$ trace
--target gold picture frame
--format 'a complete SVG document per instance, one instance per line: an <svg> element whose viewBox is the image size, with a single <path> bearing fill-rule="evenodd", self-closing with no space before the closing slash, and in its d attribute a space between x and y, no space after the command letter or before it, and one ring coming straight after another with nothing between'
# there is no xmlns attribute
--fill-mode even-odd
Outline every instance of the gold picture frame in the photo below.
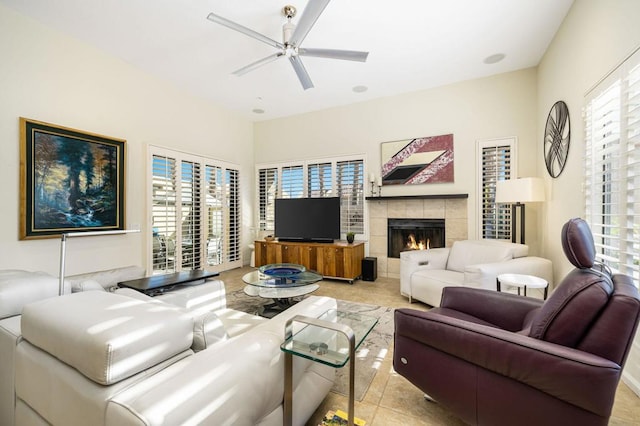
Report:
<svg viewBox="0 0 640 426"><path fill-rule="evenodd" d="M125 230L125 140L96 134L20 117L20 239L55 238L66 232Z"/></svg>

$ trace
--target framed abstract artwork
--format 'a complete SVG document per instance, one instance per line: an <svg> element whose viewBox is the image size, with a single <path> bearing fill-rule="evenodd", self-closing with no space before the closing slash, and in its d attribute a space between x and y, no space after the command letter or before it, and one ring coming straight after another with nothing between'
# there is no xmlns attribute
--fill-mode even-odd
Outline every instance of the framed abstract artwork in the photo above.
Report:
<svg viewBox="0 0 640 426"><path fill-rule="evenodd" d="M400 185L439 183L447 183L454 182L454 153L453 134L442 135L381 143L382 185Z"/></svg>
<svg viewBox="0 0 640 426"><path fill-rule="evenodd" d="M20 117L20 239L55 238L66 232L114 230L123 230L125 225L125 140L107 137Z"/></svg>

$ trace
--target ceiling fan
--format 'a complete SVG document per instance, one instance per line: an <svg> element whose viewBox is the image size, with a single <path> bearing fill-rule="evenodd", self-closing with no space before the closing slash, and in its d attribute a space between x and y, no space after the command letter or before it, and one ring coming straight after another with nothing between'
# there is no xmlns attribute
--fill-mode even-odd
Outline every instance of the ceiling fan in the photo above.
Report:
<svg viewBox="0 0 640 426"><path fill-rule="evenodd" d="M233 72L234 75L241 76L259 67L283 57L288 58L293 67L304 90L314 87L300 57L306 56L366 62L368 52L344 50L309 48L304 48L300 46L315 23L328 4L330 0L310 0L302 14L297 25L293 24L291 20L296 14L296 7L289 5L284 6L282 13L288 20L283 26L283 42L281 43L266 36L213 13L208 14L207 19L258 40L279 49L277 53L268 56L241 68Z"/></svg>

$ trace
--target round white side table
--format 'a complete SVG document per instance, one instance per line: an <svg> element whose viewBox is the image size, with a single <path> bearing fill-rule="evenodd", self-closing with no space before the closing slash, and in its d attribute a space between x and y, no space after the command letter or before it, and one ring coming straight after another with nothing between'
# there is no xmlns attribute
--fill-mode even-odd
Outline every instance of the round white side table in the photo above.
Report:
<svg viewBox="0 0 640 426"><path fill-rule="evenodd" d="M518 294L520 294L520 288L524 288L524 296L527 296L527 288L544 288L544 294L543 299L546 301L548 289L548 282L545 280L536 276L520 274L501 274L497 276L496 282L497 286L497 291L501 291L501 285L518 287Z"/></svg>

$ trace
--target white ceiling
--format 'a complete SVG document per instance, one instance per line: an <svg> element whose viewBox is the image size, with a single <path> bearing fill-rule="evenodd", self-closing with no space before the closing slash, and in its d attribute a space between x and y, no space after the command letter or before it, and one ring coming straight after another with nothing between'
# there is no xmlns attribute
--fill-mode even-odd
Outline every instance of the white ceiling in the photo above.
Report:
<svg viewBox="0 0 640 426"><path fill-rule="evenodd" d="M307 57L302 58L315 87L304 92L288 60L280 59L240 77L230 74L243 66L276 52L275 48L207 20L207 15L212 12L278 41L282 41L281 26L286 21L281 12L284 5L291 4L298 8L297 22L308 0L0 0L9 7L98 48L131 64L225 108L236 111L255 121L280 117L440 86L446 84L536 66L539 62L573 2L569 0L332 0L301 45L305 47L370 51L367 63ZM485 58L498 52L507 55L503 61L490 65L483 63ZM351 88L360 85L368 86L366 93L355 93ZM255 108L265 109L265 114L252 113Z"/></svg>

